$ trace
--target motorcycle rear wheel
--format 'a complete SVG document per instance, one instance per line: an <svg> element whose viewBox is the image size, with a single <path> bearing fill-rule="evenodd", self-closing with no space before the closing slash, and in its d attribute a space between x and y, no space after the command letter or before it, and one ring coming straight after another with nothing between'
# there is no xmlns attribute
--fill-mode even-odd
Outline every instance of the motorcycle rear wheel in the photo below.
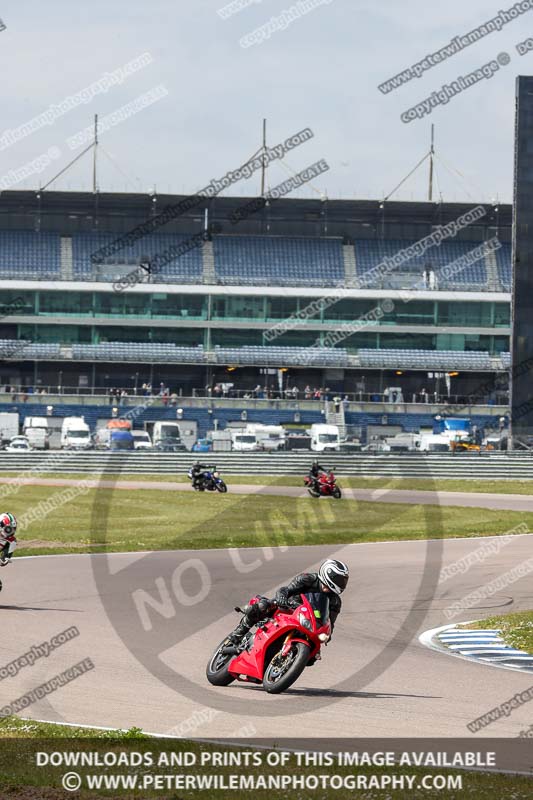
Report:
<svg viewBox="0 0 533 800"><path fill-rule="evenodd" d="M206 670L206 676L208 680L212 685L221 686L227 686L236 679L229 673L228 668L231 661L235 656L231 654L224 655L220 651L227 643L226 639L220 643L207 665Z"/></svg>
<svg viewBox="0 0 533 800"><path fill-rule="evenodd" d="M342 497L342 493L340 488L339 487L335 487L332 494L336 499L340 499Z"/></svg>
<svg viewBox="0 0 533 800"><path fill-rule="evenodd" d="M301 642L295 642L286 657L282 657L280 652L275 654L265 670L263 678L263 687L268 693L275 694L283 692L293 684L301 674L308 663L310 650L309 646Z"/></svg>
<svg viewBox="0 0 533 800"><path fill-rule="evenodd" d="M314 490L315 489L309 488L308 489L308 493L309 493L311 497L318 499L320 496L321 495Z"/></svg>

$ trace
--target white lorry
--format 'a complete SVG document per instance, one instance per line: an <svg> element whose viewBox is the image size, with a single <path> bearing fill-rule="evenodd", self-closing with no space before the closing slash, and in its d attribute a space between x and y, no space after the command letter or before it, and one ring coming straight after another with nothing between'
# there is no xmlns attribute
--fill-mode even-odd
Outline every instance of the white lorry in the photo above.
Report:
<svg viewBox="0 0 533 800"><path fill-rule="evenodd" d="M0 412L0 443L11 441L19 432L19 414L15 412Z"/></svg>
<svg viewBox="0 0 533 800"><path fill-rule="evenodd" d="M89 449L92 445L89 425L85 421L83 416L79 417L65 417L62 424L61 435L61 448L66 449Z"/></svg>
<svg viewBox="0 0 533 800"><path fill-rule="evenodd" d="M255 424L251 423L246 426L246 433L255 434L259 445L263 450L272 451L284 449L285 445L286 437L285 429L279 425L271 425Z"/></svg>
<svg viewBox="0 0 533 800"><path fill-rule="evenodd" d="M23 433L27 438L32 448L37 449L49 449L49 438L50 434L47 417L27 416L24 421L23 426Z"/></svg>
<svg viewBox="0 0 533 800"><path fill-rule="evenodd" d="M443 434L425 433L421 431L419 450L421 452L450 452L450 441L449 437Z"/></svg>
<svg viewBox="0 0 533 800"><path fill-rule="evenodd" d="M313 424L309 432L311 437L311 450L318 452L331 451L338 451L340 448L340 439L338 426L325 424Z"/></svg>

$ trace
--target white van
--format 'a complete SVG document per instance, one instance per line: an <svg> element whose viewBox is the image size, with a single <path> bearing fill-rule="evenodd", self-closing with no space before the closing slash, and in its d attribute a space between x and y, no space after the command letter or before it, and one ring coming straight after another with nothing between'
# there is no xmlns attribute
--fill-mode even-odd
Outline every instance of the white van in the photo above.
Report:
<svg viewBox="0 0 533 800"><path fill-rule="evenodd" d="M28 416L24 418L23 429L23 434L27 437L30 444L34 449L49 449L49 439L50 433L48 425L48 421L46 417Z"/></svg>
<svg viewBox="0 0 533 800"><path fill-rule="evenodd" d="M61 435L61 447L64 449L89 449L92 445L89 426L85 421L83 416L79 417L65 417L62 424Z"/></svg>
<svg viewBox="0 0 533 800"><path fill-rule="evenodd" d="M230 429L231 441L232 450L244 452L245 451L255 451L261 448L260 447L257 436L255 433L248 432L247 429Z"/></svg>
<svg viewBox="0 0 533 800"><path fill-rule="evenodd" d="M131 432L134 440L133 442L134 450L147 449L152 449L153 446L151 438L148 432L143 430L132 430Z"/></svg>
<svg viewBox="0 0 533 800"><path fill-rule="evenodd" d="M311 450L318 452L330 451L331 450L338 451L340 448L340 439L338 426L325 424L313 424L310 429L311 443Z"/></svg>

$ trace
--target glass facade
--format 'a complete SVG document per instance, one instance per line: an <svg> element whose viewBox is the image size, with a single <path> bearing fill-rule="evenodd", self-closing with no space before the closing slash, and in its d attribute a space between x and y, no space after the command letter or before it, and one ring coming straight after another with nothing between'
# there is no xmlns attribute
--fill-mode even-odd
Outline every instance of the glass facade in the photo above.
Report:
<svg viewBox="0 0 533 800"><path fill-rule="evenodd" d="M355 321L373 311L381 301L374 299L343 298L321 310L308 312L311 303L320 299L292 296L272 297L264 296L214 295L210 298L206 295L126 292L32 291L2 290L0 294L0 309L16 302L17 313L50 316L104 317L182 320L186 319L205 320L247 320L266 323L285 319L306 310L306 321L317 324ZM508 327L510 323L510 305L506 303L462 301L396 301L393 309L382 317L380 325L441 325L463 327Z"/></svg>
<svg viewBox="0 0 533 800"><path fill-rule="evenodd" d="M237 347L245 345L310 346L318 342L327 344L325 338L336 326L356 322L374 311L381 300L373 299L343 298L323 309L316 302L314 314L302 314L303 320L270 342L263 337L271 325L299 314L308 309L314 298L291 296L272 297L268 296L180 294L157 293L57 291L45 290L20 292L10 290L0 292L0 309L14 304L17 314L34 317L34 323L18 323L5 313L0 326L4 336L16 336L28 340L66 344L120 341L143 342L172 342L189 345ZM396 301L391 310L372 323L373 331L366 326L338 341L338 346L353 351L363 348L392 348L438 350L482 350L495 354L509 350L509 336L497 330L510 326L510 308L508 303L416 299L408 302ZM448 328L446 332L397 330L402 327ZM233 323L255 323L241 328ZM51 324L53 317L61 324Z"/></svg>

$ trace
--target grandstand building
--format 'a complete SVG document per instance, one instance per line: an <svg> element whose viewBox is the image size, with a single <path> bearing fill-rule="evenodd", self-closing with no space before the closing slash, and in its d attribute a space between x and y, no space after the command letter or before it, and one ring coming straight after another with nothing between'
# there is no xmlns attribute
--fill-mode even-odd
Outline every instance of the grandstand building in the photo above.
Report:
<svg viewBox="0 0 533 800"><path fill-rule="evenodd" d="M476 204L280 199L267 205L244 198L197 198L183 205L183 197L155 195L9 191L0 193L0 384L22 387L136 388L149 379L155 388L161 381L186 397L228 380L241 390L278 381L271 371L284 368L286 382L302 391L306 385L369 397L379 397L387 387L400 387L407 403L424 391L444 398L506 403L510 333L511 243L511 205L484 206L482 216L423 252L406 256L404 251L472 211ZM381 269L400 253L404 254L394 269ZM498 247L481 252L480 245L496 240ZM159 215L169 207L173 210L160 223Z"/></svg>

